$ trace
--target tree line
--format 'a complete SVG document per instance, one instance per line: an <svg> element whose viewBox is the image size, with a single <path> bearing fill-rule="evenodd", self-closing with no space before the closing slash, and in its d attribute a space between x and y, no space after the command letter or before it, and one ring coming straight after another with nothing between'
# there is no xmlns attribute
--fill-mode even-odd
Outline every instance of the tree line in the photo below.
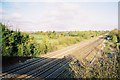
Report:
<svg viewBox="0 0 120 80"><path fill-rule="evenodd" d="M19 31L17 31L9 30L7 26L2 24L0 24L0 27L2 27L2 55L5 56L34 56L38 53L37 50L37 49L33 40L33 38L31 38L28 34L22 33Z"/></svg>
<svg viewBox="0 0 120 80"><path fill-rule="evenodd" d="M98 36L106 32L102 31L69 31L63 32L49 31L45 32L41 31L32 33L23 32L10 30L8 27L9 26L3 25L5 24L0 23L0 26L2 30L1 36L2 34L2 44L1 42L2 48L2 55L5 56L37 56L41 54L46 54L46 53L54 51L60 49L60 47L65 47L87 39L89 39L93 37ZM41 37L42 35L42 39Z"/></svg>

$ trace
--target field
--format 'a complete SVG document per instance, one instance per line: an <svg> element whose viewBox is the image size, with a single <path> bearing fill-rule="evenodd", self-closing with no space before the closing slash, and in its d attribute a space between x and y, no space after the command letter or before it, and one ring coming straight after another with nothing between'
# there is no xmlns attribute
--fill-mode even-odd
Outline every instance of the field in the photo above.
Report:
<svg viewBox="0 0 120 80"><path fill-rule="evenodd" d="M75 44L82 41L93 38L94 37L101 35L105 33L105 31L73 31L59 32L53 31L41 32L43 31L31 33L17 31L13 31L8 29L8 26L6 26L2 24L1 23L2 31L2 43L3 41L2 46L3 44L2 51L2 55L5 56L40 56L41 54L45 54L56 50L61 49L65 47L69 46L73 44Z"/></svg>
<svg viewBox="0 0 120 80"><path fill-rule="evenodd" d="M46 45L48 49L46 53L49 52L64 48L65 47L69 46L73 44L75 44L82 41L93 38L94 37L101 35L103 32L91 31L83 31L79 32L81 31L78 31L74 32L76 31L72 32L73 31L69 32L56 32L52 31L54 32L43 32L31 33L30 36L34 38L35 42L40 45L44 45L42 46Z"/></svg>
<svg viewBox="0 0 120 80"><path fill-rule="evenodd" d="M15 60L16 64L9 67L3 67L3 72L2 77L5 78L26 78L37 77L42 78L40 77L47 78L116 78L114 79L119 78L119 54L120 44L119 46L120 41L120 37L119 33L117 29L110 31L68 31L64 32L64 31L60 32L52 31L42 32L44 31L36 32L29 32L31 33L26 32L14 31L9 29L8 26L1 24L2 32L2 44L1 42L2 48L2 55L4 59L3 60L6 58L6 62L11 62L9 61ZM8 61L8 57L10 60L10 57L15 59ZM19 59L23 59L20 63ZM17 58L17 59L14 58L18 57Z"/></svg>

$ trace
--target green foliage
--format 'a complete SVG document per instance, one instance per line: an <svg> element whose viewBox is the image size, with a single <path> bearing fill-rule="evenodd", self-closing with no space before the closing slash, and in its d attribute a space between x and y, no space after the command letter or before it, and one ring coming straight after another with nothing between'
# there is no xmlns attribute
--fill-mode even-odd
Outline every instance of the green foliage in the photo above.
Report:
<svg viewBox="0 0 120 80"><path fill-rule="evenodd" d="M115 43L119 43L120 41L120 30L116 29L112 30L109 34L109 36L113 39L111 41Z"/></svg>
<svg viewBox="0 0 120 80"><path fill-rule="evenodd" d="M104 33L104 32L100 31L102 32L94 31L77 31L61 32L51 31L43 32L43 31L32 33L28 33L17 31L15 31L8 29L6 25L0 24L0 25L2 28L2 55L5 56L37 56L41 54L45 54L62 48L76 43L84 40L92 38L96 36L98 36Z"/></svg>
<svg viewBox="0 0 120 80"><path fill-rule="evenodd" d="M8 29L5 25L1 24L0 25L2 28L2 55L5 56L35 56L36 53L37 55L35 44L34 46L33 40L34 39L30 38L28 34L21 33L20 31L13 31Z"/></svg>
<svg viewBox="0 0 120 80"><path fill-rule="evenodd" d="M105 42L105 46L103 50L101 52L101 57L96 58L92 65L89 65L89 63L85 65L86 64L81 63L83 62L75 59L69 64L70 66L70 71L72 75L72 78L94 78L92 79L97 78L108 78L115 79L119 79L119 73L120 75L119 71L120 59L119 51L116 46L116 44L118 41L117 34L112 32L111 31L108 35L113 39L111 41L107 41ZM81 66L80 66L77 64L81 64Z"/></svg>
<svg viewBox="0 0 120 80"><path fill-rule="evenodd" d="M52 31L42 32L43 31L39 32L31 33L30 36L34 37L35 42L40 45L41 45L39 49L42 55L43 54L47 54L45 53L53 51L59 49L60 49L67 46L71 45L84 40L92 38L96 36L98 36L104 33L105 32L100 31L102 32L94 31L76 31L62 32L58 32Z"/></svg>
<svg viewBox="0 0 120 80"><path fill-rule="evenodd" d="M113 35L112 40L114 43L118 42L118 40L116 35Z"/></svg>

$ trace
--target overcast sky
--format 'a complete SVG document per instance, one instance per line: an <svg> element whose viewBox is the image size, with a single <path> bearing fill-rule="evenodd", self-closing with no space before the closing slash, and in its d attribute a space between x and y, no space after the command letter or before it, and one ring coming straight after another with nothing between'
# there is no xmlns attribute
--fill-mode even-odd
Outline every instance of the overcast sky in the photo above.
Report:
<svg viewBox="0 0 120 80"><path fill-rule="evenodd" d="M22 31L51 31L55 30L58 31L83 30L110 30L118 27L118 3L116 2L2 2L4 3L0 3L3 6L0 6L0 15L2 15L0 18L0 22L2 22L8 24L12 26L12 29L16 30L16 28L21 30Z"/></svg>

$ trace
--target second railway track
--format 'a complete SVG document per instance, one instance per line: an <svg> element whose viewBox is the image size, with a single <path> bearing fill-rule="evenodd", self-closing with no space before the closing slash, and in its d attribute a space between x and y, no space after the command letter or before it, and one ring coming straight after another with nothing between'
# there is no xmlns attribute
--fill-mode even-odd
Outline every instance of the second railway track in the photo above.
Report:
<svg viewBox="0 0 120 80"><path fill-rule="evenodd" d="M69 48L71 49L67 48L69 49L64 51L65 52L60 51L60 54L55 55L50 58L46 57L48 58L40 58L32 59L21 64L16 65L4 71L3 70L2 77L3 78L14 78L12 79L21 78L25 78L23 79L32 78L55 78L59 77L62 73L67 72L65 69L66 68L70 67L69 66L69 62L73 59L67 55L72 54L74 54L76 51L78 54L78 51L80 55L78 56L81 56L82 55L84 59L87 58L94 49L96 47L100 45L103 41L103 40L99 38L97 39L93 40L95 41L89 41L91 42L87 44L87 42L83 47L77 46L79 45ZM69 57L64 57L64 56L68 56Z"/></svg>

